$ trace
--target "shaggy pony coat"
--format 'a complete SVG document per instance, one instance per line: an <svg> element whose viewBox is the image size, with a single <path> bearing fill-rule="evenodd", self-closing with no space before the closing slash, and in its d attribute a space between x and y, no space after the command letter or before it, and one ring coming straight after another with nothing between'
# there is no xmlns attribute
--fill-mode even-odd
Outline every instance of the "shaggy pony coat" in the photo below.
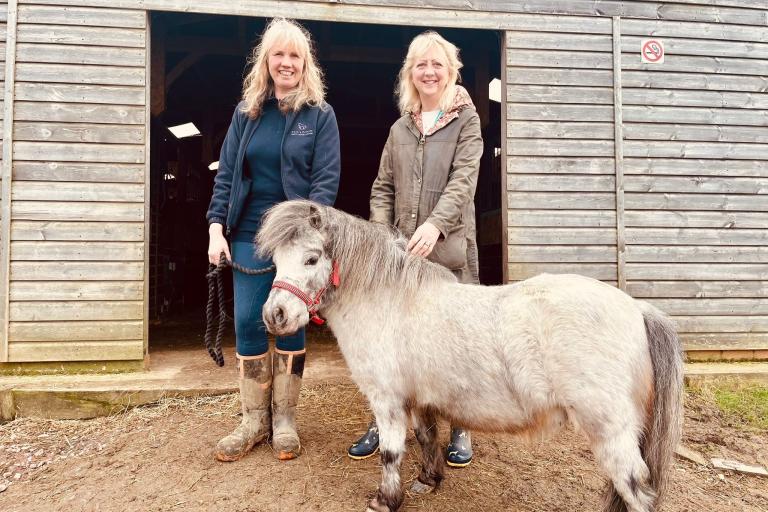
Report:
<svg viewBox="0 0 768 512"><path fill-rule="evenodd" d="M511 432L542 437L569 421L585 432L597 461L610 480L604 511L651 512L663 493L674 448L680 436L683 365L681 345L669 320L657 309L597 280L575 275L542 275L511 285L491 287L458 283L445 268L405 252L405 239L396 231L305 200L281 203L267 213L257 242L263 252L272 256L277 267L276 281L287 281L313 297L327 285L327 292L317 299L356 382L369 401L380 428L383 477L376 497L370 500L367 509L379 512L398 510L404 500L399 475L409 416L424 454L422 471L411 489L419 493L435 488L443 477L443 462L434 426L438 415L474 431ZM273 289L262 313L267 326L274 334L283 335L308 323L307 305L285 289ZM338 287L328 286L334 262L341 273Z"/></svg>

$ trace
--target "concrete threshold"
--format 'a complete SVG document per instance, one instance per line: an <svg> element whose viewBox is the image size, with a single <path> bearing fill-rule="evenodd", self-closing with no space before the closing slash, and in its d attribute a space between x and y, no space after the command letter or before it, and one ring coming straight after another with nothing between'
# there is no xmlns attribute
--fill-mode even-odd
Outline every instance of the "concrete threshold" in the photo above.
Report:
<svg viewBox="0 0 768 512"><path fill-rule="evenodd" d="M152 352L150 371L123 374L95 375L9 376L0 376L0 419L7 421L15 418L84 419L119 413L133 407L172 397L212 396L236 392L238 388L233 348L225 350L225 367L218 368L203 349L192 348ZM736 385L751 384L768 385L768 363L719 363L703 362L686 364L686 383L691 386L714 384ZM305 384L310 385L349 377L349 372L335 343L315 343L308 345L308 361L305 370Z"/></svg>
<svg viewBox="0 0 768 512"><path fill-rule="evenodd" d="M164 398L179 397L212 396L231 393L238 391L237 375L234 348L225 348L225 366L220 368L211 359L205 349L189 348L155 352L151 354L150 370L145 372L98 375L5 376L0 376L0 420L5 421L23 417L55 419L85 419L119 413L133 407L158 401ZM329 380L348 377L349 373L335 344L319 343L308 347L308 361L304 374L306 386Z"/></svg>

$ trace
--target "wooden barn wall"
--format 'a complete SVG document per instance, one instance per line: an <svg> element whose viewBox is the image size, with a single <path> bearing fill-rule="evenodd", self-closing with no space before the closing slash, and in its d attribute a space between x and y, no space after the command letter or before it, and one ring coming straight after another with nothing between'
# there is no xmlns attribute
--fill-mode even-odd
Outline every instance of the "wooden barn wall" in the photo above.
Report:
<svg viewBox="0 0 768 512"><path fill-rule="evenodd" d="M44 361L135 360L144 356L145 166L146 119L145 104L147 26L145 11L85 7L65 8L25 0L18 5L13 145L8 347L9 362Z"/></svg>
<svg viewBox="0 0 768 512"><path fill-rule="evenodd" d="M4 361L7 357L7 342L8 280L9 260L10 198L10 167L6 168L4 164L6 160L5 153L8 149L4 147L0 152L0 361ZM3 92L3 98L11 95L9 90L7 95L5 90L8 83L5 78L7 68L12 70L12 66L6 66L6 53L13 50L7 43L8 35L7 24L9 13L9 6L7 1L1 1L0 6L0 77L2 77L2 84L0 88ZM10 128L6 126L5 120L9 117L5 113L6 107L12 106L12 101L7 104L0 99L0 116L2 116L2 130L0 134L0 147L6 136L6 130Z"/></svg>
<svg viewBox="0 0 768 512"><path fill-rule="evenodd" d="M768 26L768 11L763 0L489 0L470 2L463 0L344 0L340 1L318 0L126 0L33 0L38 4L69 6L105 7L154 11L169 11L258 16L268 17L289 15L305 19L368 23L388 23L413 25L416 19L420 25L436 27L447 26L462 28L481 28L503 30L519 21L518 14L543 14L639 18Z"/></svg>
<svg viewBox="0 0 768 512"><path fill-rule="evenodd" d="M629 293L651 302L674 317L689 350L745 350L741 357L748 357L751 350L763 350L755 355L768 358L768 149L768 25L745 27L699 23L680 23L634 20L621 20L621 31L626 209L626 273ZM667 53L663 65L642 64L639 55L640 42L649 32L664 41Z"/></svg>
<svg viewBox="0 0 768 512"><path fill-rule="evenodd" d="M507 134L508 280L516 281L544 272L556 273L569 272L578 273L617 284L617 245L614 152L614 136L612 22L610 18L586 18L539 16L520 24L523 29L506 32Z"/></svg>
<svg viewBox="0 0 768 512"><path fill-rule="evenodd" d="M369 23L412 24L414 19L433 27L481 28L506 31L507 91L507 198L508 274L513 281L541 271L581 272L618 285L671 313L681 328L688 350L744 350L743 354L765 356L768 345L767 188L768 107L765 100L768 11L763 0L594 1L490 0L482 2L405 0L284 0L12 0L0 3L0 15L14 38L1 52L11 63L4 98L16 97L3 106L3 135L14 142L3 146L3 179L0 200L0 267L5 281L0 287L0 326L0 358L11 361L140 360L145 352L146 253L147 10L270 16L294 13L302 19ZM668 41L667 63L654 67L639 65L639 38L654 34Z"/></svg>
<svg viewBox="0 0 768 512"><path fill-rule="evenodd" d="M768 27L624 19L612 20L546 16L523 31L507 31L507 151L509 278L516 281L542 272L577 272L622 285L631 295L648 300L674 317L688 351L705 351L713 357L768 357L768 204ZM663 39L667 53L664 64L641 64L640 41L650 35ZM622 73L616 78L612 68L619 65Z"/></svg>

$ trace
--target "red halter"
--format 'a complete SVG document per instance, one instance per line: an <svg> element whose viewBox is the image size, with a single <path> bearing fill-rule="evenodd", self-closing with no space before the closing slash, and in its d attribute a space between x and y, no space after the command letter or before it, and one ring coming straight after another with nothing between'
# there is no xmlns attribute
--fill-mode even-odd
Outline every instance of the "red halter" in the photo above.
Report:
<svg viewBox="0 0 768 512"><path fill-rule="evenodd" d="M317 310L324 294L330 285L338 287L340 283L340 275L337 261L333 261L332 266L332 271L328 283L319 290L313 299L309 294L304 292L297 287L284 281L275 281L272 285L272 289L276 288L285 290L291 293L304 302L307 306L311 321L318 325L323 325L326 321L317 315Z"/></svg>

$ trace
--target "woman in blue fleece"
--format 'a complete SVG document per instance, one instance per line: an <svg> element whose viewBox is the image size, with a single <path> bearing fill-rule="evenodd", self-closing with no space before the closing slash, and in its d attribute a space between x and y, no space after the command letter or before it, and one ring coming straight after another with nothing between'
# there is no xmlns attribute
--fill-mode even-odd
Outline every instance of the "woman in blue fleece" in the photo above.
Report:
<svg viewBox="0 0 768 512"><path fill-rule="evenodd" d="M268 208L287 199L305 198L330 206L335 202L340 174L340 152L337 122L332 108L325 102L322 72L316 64L309 33L292 20L277 17L267 26L251 58L253 65L244 82L242 100L236 108L222 148L207 218L209 223L209 262L217 265L221 253L245 267L264 268L272 263L255 255L254 237L260 226L261 217ZM234 312L242 420L233 432L219 441L215 451L216 458L223 461L239 460L257 443L272 435L272 447L281 461L299 456L301 444L294 424L305 359L305 338L303 330L290 337L277 337L274 358L270 353L261 311L271 288L274 273L253 276L234 272ZM231 236L231 251L226 239L225 235Z"/></svg>

